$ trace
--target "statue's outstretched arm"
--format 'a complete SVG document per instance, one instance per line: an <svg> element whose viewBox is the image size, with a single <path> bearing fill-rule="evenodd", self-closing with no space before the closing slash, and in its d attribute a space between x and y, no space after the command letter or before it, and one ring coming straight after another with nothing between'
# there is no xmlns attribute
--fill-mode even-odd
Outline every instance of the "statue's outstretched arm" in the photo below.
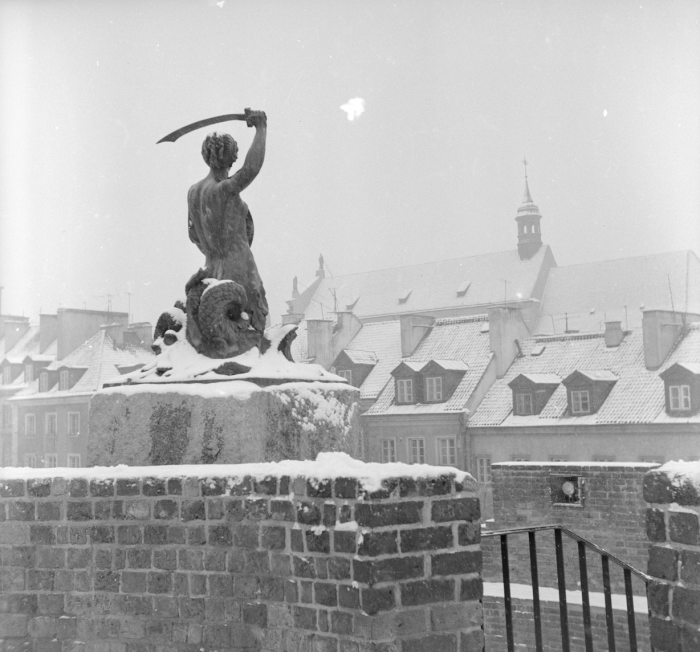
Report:
<svg viewBox="0 0 700 652"><path fill-rule="evenodd" d="M266 117L263 111L253 111L250 120L250 124L256 128L256 133L243 165L233 176L223 182L231 192L241 192L253 181L260 171L264 162L266 138Z"/></svg>

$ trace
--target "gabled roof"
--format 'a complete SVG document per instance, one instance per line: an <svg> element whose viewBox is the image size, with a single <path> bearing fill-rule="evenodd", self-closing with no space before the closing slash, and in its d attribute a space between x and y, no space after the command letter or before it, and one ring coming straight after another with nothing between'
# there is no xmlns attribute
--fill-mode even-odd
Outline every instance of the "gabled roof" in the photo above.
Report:
<svg viewBox="0 0 700 652"><path fill-rule="evenodd" d="M461 360L456 360L436 359L426 363L425 367L432 362L447 371L467 371L469 368L468 364Z"/></svg>
<svg viewBox="0 0 700 652"><path fill-rule="evenodd" d="M447 401L440 403L409 405L395 405L395 386L393 382L387 384L372 407L365 414L366 416L407 414L414 415L433 413L457 413L464 412L465 406L491 359L489 332L482 332L482 327L487 318L486 314L468 317L441 319L436 320L432 330L427 334L411 357L402 361L407 364L413 365L420 370L431 361L462 361L468 367L452 395Z"/></svg>
<svg viewBox="0 0 700 652"><path fill-rule="evenodd" d="M630 331L618 347L606 347L604 333L527 338L522 343L524 357L516 358L504 377L496 381L469 419L468 427L502 427L587 425L606 424L700 423L700 415L677 417L667 415L665 411L664 385L658 370L652 371L645 368L642 329L638 328ZM559 385L539 415L519 416L512 414L512 391L508 384L521 374L553 373L565 378L577 370L593 370L604 371L603 377L617 380L599 410L594 414L579 416L567 416L567 392L564 384ZM692 324L684 338L669 355L662 366L663 371L678 361L700 360L700 324ZM540 356L530 356L531 349L542 343L547 345Z"/></svg>
<svg viewBox="0 0 700 652"><path fill-rule="evenodd" d="M564 334L565 330L585 332L598 332L604 330L605 321L621 321L624 329L640 328L642 323L642 309L678 310L700 315L700 259L691 251L676 252L633 257L552 268L549 273L542 300L540 316L534 334ZM673 297L668 287L673 287Z"/></svg>
<svg viewBox="0 0 700 652"><path fill-rule="evenodd" d="M615 382L620 378L612 372L608 370L585 370L575 369L570 375L563 379L562 383L566 385L570 383L577 378L582 377L593 382Z"/></svg>
<svg viewBox="0 0 700 652"><path fill-rule="evenodd" d="M57 382L48 392L38 393L38 379L33 382L26 388L18 392L13 400L17 400L25 398L37 398L37 395L49 397L69 396L79 393L93 393L103 387L104 383L120 375L118 366L146 363L152 360L154 354L149 350L135 346L116 347L113 340L107 333L105 329L101 330L70 354L61 360L52 362L46 369L50 371L56 371L63 368L84 368L85 372L70 390L59 391Z"/></svg>
<svg viewBox="0 0 700 652"><path fill-rule="evenodd" d="M682 370L694 375L700 375L700 362L696 362L692 363L688 362L676 362L665 370L664 372L660 373L660 377L665 378L667 374L669 375L677 370Z"/></svg>
<svg viewBox="0 0 700 652"><path fill-rule="evenodd" d="M406 359L401 361L397 367L392 370L392 375L394 375L400 370L404 367L411 371L416 373L420 372L423 367L427 364L427 361L418 362L410 359Z"/></svg>
<svg viewBox="0 0 700 652"><path fill-rule="evenodd" d="M561 378L555 374L537 373L536 374L530 373L521 373L512 380L510 381L509 386L517 383L520 379L524 379L535 385L559 385L561 382Z"/></svg>
<svg viewBox="0 0 700 652"><path fill-rule="evenodd" d="M360 319L376 319L393 315L426 312L433 310L455 309L528 299L540 291L537 281L543 269L556 265L549 246L543 246L531 259L523 261L515 250L333 277L314 281L313 297L307 295L308 290L300 297L292 302L294 312L305 313L306 319L317 319L334 312L336 306L354 304L353 312ZM409 288L411 292L407 299L400 303ZM468 283L468 289L463 294L460 290ZM504 298L504 287L507 293Z"/></svg>
<svg viewBox="0 0 700 652"><path fill-rule="evenodd" d="M351 349L345 349L344 352L351 362L362 365L375 365L377 362L377 357L375 353L371 351L363 351Z"/></svg>

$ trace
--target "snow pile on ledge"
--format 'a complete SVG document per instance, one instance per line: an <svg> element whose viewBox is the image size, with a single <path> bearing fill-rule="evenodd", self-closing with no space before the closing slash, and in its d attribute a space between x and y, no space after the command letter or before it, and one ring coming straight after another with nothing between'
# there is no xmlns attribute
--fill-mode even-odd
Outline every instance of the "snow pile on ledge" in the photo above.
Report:
<svg viewBox="0 0 700 652"><path fill-rule="evenodd" d="M666 475L675 487L681 488L688 484L693 486L698 493L700 493L700 461L689 462L679 461L671 461L662 465L657 471Z"/></svg>
<svg viewBox="0 0 700 652"><path fill-rule="evenodd" d="M144 477L152 478L193 477L202 479L222 477L239 480L249 476L259 481L269 477L301 477L312 480L332 480L340 477L357 479L366 492L380 491L384 480L400 477L418 479L428 479L453 474L459 483L472 478L468 473L452 467L397 463L368 463L355 459L344 453L331 453L319 453L316 460L286 460L281 462L257 463L234 465L184 465L133 467L122 465L111 467L69 468L34 468L8 467L0 468L0 481L7 480L62 477L98 480Z"/></svg>
<svg viewBox="0 0 700 652"><path fill-rule="evenodd" d="M281 379L343 383L348 386L347 380L325 370L321 365L290 362L278 349L280 342L296 326L287 325L268 329L264 335L270 342L270 348L262 355L257 347L235 357L220 359L209 358L197 352L185 338L185 326L178 332L170 331L178 340L170 346L162 345L162 352L151 362L140 369L128 374L109 379L107 385L146 383L151 384L166 384L196 380L216 381L246 380L259 378L270 379ZM219 374L215 370L227 363L234 363L251 371L234 375Z"/></svg>

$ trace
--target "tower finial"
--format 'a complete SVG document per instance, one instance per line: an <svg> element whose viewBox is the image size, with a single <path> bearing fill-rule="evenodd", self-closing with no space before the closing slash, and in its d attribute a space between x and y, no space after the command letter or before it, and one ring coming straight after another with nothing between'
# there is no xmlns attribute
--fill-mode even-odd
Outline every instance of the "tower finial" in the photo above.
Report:
<svg viewBox="0 0 700 652"><path fill-rule="evenodd" d="M523 162L525 169L525 191L523 199L523 203L533 203L533 201L530 194L528 182L527 167L528 164L526 159L524 156Z"/></svg>

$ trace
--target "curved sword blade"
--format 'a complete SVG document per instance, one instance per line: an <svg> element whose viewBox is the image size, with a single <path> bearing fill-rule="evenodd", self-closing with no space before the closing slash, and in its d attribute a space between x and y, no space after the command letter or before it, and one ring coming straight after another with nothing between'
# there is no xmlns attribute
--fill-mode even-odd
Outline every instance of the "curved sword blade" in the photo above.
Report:
<svg viewBox="0 0 700 652"><path fill-rule="evenodd" d="M181 128L169 134L157 142L157 144L164 142L174 142L182 136L195 130L208 125L235 120L239 120L246 121L249 117L245 114L228 114L201 120Z"/></svg>

